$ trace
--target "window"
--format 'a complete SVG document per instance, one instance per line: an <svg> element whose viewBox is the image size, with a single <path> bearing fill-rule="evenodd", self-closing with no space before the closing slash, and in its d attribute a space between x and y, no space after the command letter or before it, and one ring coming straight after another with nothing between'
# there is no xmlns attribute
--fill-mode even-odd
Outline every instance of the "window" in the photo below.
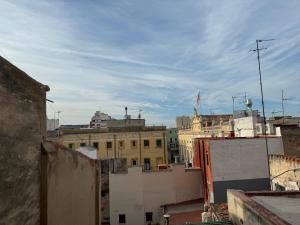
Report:
<svg viewBox="0 0 300 225"><path fill-rule="evenodd" d="M151 162L150 158L144 158L144 170L150 170L151 168Z"/></svg>
<svg viewBox="0 0 300 225"><path fill-rule="evenodd" d="M149 140L144 140L144 147L149 147L149 144L150 146Z"/></svg>
<svg viewBox="0 0 300 225"><path fill-rule="evenodd" d="M174 139L170 138L170 142L173 142L173 140Z"/></svg>
<svg viewBox="0 0 300 225"><path fill-rule="evenodd" d="M124 147L124 141L119 141L119 147L122 148Z"/></svg>
<svg viewBox="0 0 300 225"><path fill-rule="evenodd" d="M137 164L137 160L136 159L132 159L132 166L136 166Z"/></svg>
<svg viewBox="0 0 300 225"><path fill-rule="evenodd" d="M162 140L160 139L156 139L156 147L159 148L162 146Z"/></svg>
<svg viewBox="0 0 300 225"><path fill-rule="evenodd" d="M119 224L125 224L126 222L126 215L124 214L119 214Z"/></svg>
<svg viewBox="0 0 300 225"><path fill-rule="evenodd" d="M99 143L97 142L93 142L93 147L96 149L98 149L99 145Z"/></svg>
<svg viewBox="0 0 300 225"><path fill-rule="evenodd" d="M136 140L132 140L131 143L131 145L134 149L136 146Z"/></svg>
<svg viewBox="0 0 300 225"><path fill-rule="evenodd" d="M170 129L170 134L172 134L172 131Z"/></svg>
<svg viewBox="0 0 300 225"><path fill-rule="evenodd" d="M72 149L74 148L74 144L73 143L69 143L68 146L71 150Z"/></svg>
<svg viewBox="0 0 300 225"><path fill-rule="evenodd" d="M152 220L153 214L152 212L147 212L145 213L146 221L147 222L152 222L153 218Z"/></svg>
<svg viewBox="0 0 300 225"><path fill-rule="evenodd" d="M112 147L112 143L113 142L110 141L106 142L106 147L107 149L111 149Z"/></svg>
<svg viewBox="0 0 300 225"><path fill-rule="evenodd" d="M82 147L86 146L86 143L80 143L80 147Z"/></svg>
<svg viewBox="0 0 300 225"><path fill-rule="evenodd" d="M176 143L178 141L176 137L175 140Z"/></svg>

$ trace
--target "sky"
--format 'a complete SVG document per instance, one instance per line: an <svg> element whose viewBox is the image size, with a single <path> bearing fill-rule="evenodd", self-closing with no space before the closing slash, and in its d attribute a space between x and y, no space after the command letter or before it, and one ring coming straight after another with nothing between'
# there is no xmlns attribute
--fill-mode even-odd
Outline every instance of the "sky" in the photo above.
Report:
<svg viewBox="0 0 300 225"><path fill-rule="evenodd" d="M248 52L256 46L256 39L277 39L259 44L266 49L261 52L261 63L266 112L269 117L275 111L281 111L281 89L288 100L284 102L286 114L300 115L300 0L267 0L263 1L251 0L122 0L117 1L107 0L58 0L45 1L41 0L0 0L1 21L0 26L0 55L40 82L51 87L46 97L55 103L47 103L47 113L49 118L53 118L56 111L60 111L61 124L88 124L96 109L106 113L115 118L123 118L125 105L134 119L140 111L147 124L174 126L176 116L185 115L192 115L198 92L201 96L199 112L205 114L232 113L232 96L246 95L253 100L253 108L261 111L261 104L257 56L256 52ZM235 109L245 109L241 98L235 101Z"/></svg>

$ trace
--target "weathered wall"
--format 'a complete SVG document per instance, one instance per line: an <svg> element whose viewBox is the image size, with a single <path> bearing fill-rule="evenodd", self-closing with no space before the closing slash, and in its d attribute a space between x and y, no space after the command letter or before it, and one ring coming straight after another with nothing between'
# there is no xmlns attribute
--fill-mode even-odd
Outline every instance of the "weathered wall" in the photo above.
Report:
<svg viewBox="0 0 300 225"><path fill-rule="evenodd" d="M245 117L234 119L234 132L236 137L252 137L256 136L256 129L255 125L257 122L257 117L249 116L250 117Z"/></svg>
<svg viewBox="0 0 300 225"><path fill-rule="evenodd" d="M171 171L151 172L142 172L141 167L129 168L127 173L110 174L109 182L110 192L110 221L112 225L118 225L118 214L126 214L126 224L145 224L145 212L153 212L153 223L157 223L161 220L162 213L160 209L160 205L175 203L194 199L203 198L203 193L201 175L201 170L185 170L183 165L175 165Z"/></svg>
<svg viewBox="0 0 300 225"><path fill-rule="evenodd" d="M270 166L271 176L272 178L276 176L276 178L272 179L272 182L280 186L286 190L300 190L300 159L294 158L296 157L292 157L277 155L271 155L269 158L270 162Z"/></svg>
<svg viewBox="0 0 300 225"><path fill-rule="evenodd" d="M294 156L300 156L300 128L296 126L282 126L281 129L282 141L283 139L284 153L285 155Z"/></svg>
<svg viewBox="0 0 300 225"><path fill-rule="evenodd" d="M34 80L0 56L0 159L0 224L19 225L19 224L34 225L40 224L40 181L41 155L40 151L42 141L46 134L46 92L48 88Z"/></svg>
<svg viewBox="0 0 300 225"><path fill-rule="evenodd" d="M100 172L100 164L96 161L85 156L78 152L72 150L59 148L48 143L45 147L47 154L47 205L48 225L92 225L99 224L101 220L100 215L100 198L101 192L99 187L101 174Z"/></svg>
<svg viewBox="0 0 300 225"><path fill-rule="evenodd" d="M259 212L258 210L262 208L255 208L256 204L250 199L241 192L233 190L231 192L231 190L227 192L228 200L228 205L229 217L232 222L237 225L270 225L275 223L272 223L266 219L259 215L258 216Z"/></svg>
<svg viewBox="0 0 300 225"><path fill-rule="evenodd" d="M229 218L233 224L240 225L284 225L299 224L299 201L300 191L293 191L285 192L281 191L277 192L272 191L256 192L244 192L240 190L228 190L227 194L228 196L228 206Z"/></svg>

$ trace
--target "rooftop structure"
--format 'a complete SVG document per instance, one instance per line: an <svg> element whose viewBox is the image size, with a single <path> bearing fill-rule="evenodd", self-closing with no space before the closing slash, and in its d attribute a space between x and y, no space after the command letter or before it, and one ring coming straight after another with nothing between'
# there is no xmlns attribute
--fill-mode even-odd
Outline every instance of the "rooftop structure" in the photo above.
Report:
<svg viewBox="0 0 300 225"><path fill-rule="evenodd" d="M228 190L228 203L229 215L230 219L234 224L239 225L265 224L280 225L298 225L300 220L300 191L288 192L289 191L281 192L245 192L237 190Z"/></svg>
<svg viewBox="0 0 300 225"><path fill-rule="evenodd" d="M176 128L179 129L189 129L191 126L191 118L188 116L184 116L185 115L181 116L177 116L176 119Z"/></svg>

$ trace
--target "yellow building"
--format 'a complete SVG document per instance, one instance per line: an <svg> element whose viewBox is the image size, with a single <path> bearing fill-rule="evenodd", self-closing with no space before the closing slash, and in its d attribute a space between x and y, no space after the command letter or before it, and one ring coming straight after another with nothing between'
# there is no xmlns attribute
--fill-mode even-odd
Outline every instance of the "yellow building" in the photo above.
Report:
<svg viewBox="0 0 300 225"><path fill-rule="evenodd" d="M60 130L59 138L60 142L67 147L75 150L84 146L91 146L97 149L97 154L99 159L122 158L126 158L128 166L136 166L140 165L147 169L156 169L158 165L167 163L166 129L166 126L142 126L140 127L125 127L101 129L64 129Z"/></svg>
<svg viewBox="0 0 300 225"><path fill-rule="evenodd" d="M232 115L194 115L191 120L191 123L188 129L178 129L179 152L183 160L187 163L192 163L193 159L194 151L194 138L225 137L231 136L233 131L232 119Z"/></svg>

